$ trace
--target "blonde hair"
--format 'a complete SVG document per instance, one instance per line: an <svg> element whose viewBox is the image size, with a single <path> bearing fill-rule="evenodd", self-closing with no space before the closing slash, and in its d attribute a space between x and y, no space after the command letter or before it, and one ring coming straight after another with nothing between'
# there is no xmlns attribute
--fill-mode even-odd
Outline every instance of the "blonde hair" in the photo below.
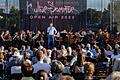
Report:
<svg viewBox="0 0 120 80"><path fill-rule="evenodd" d="M105 79L108 80L120 80L120 72L116 71L114 72L113 72Z"/></svg>
<svg viewBox="0 0 120 80"><path fill-rule="evenodd" d="M4 59L4 56L2 52L0 52L0 59Z"/></svg>
<svg viewBox="0 0 120 80"><path fill-rule="evenodd" d="M58 79L61 80L74 80L74 78L69 76L62 76Z"/></svg>
<svg viewBox="0 0 120 80"><path fill-rule="evenodd" d="M85 74L89 76L89 75L93 75L94 71L94 64L92 63L86 63L84 67Z"/></svg>
<svg viewBox="0 0 120 80"><path fill-rule="evenodd" d="M60 73L64 70L64 66L61 61L54 61L51 66L51 70L52 72L58 74L56 73Z"/></svg>

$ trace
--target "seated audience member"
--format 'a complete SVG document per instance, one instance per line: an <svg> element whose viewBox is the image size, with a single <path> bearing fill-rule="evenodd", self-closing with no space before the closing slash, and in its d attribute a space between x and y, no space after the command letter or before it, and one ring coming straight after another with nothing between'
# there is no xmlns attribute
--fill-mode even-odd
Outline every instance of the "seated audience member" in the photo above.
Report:
<svg viewBox="0 0 120 80"><path fill-rule="evenodd" d="M5 63L6 61L4 59L4 55L1 51L0 53L0 62L1 62Z"/></svg>
<svg viewBox="0 0 120 80"><path fill-rule="evenodd" d="M63 55L63 57L68 55L67 52L67 51L64 45L61 46L61 51L60 52L62 57Z"/></svg>
<svg viewBox="0 0 120 80"><path fill-rule="evenodd" d="M120 58L120 56L119 49L114 49L114 52L112 56L111 55L112 60L112 64L114 64L114 61L118 58Z"/></svg>
<svg viewBox="0 0 120 80"><path fill-rule="evenodd" d="M115 49L119 49L120 47L120 46L117 42L115 45Z"/></svg>
<svg viewBox="0 0 120 80"><path fill-rule="evenodd" d="M105 49L103 48L101 48L101 53L98 57L98 62L108 62L109 60L109 59L105 54Z"/></svg>
<svg viewBox="0 0 120 80"><path fill-rule="evenodd" d="M6 65L6 61L4 61L4 56L2 52L0 52L0 77L4 77L3 76L5 69Z"/></svg>
<svg viewBox="0 0 120 80"><path fill-rule="evenodd" d="M72 52L72 48L70 47L68 47L67 50L68 55L65 57L67 57L67 61L70 62L71 62L71 61L73 57Z"/></svg>
<svg viewBox="0 0 120 80"><path fill-rule="evenodd" d="M18 51L15 51L11 57L9 58L9 62L13 61L15 59L17 61L22 59L24 57L21 55L20 54Z"/></svg>
<svg viewBox="0 0 120 80"><path fill-rule="evenodd" d="M96 58L98 58L98 57L101 53L101 51L99 47L97 46L95 47L96 53Z"/></svg>
<svg viewBox="0 0 120 80"><path fill-rule="evenodd" d="M76 49L78 56L77 54L77 59L76 63L73 63L75 64L71 67L73 67L72 70L73 78L74 76L75 80L84 80L85 74L84 69L84 65L87 63L89 63L85 61L85 55L82 50L82 48L78 45Z"/></svg>
<svg viewBox="0 0 120 80"><path fill-rule="evenodd" d="M37 55L37 50L34 55L34 57L32 57L32 63L34 64L38 62Z"/></svg>
<svg viewBox="0 0 120 80"><path fill-rule="evenodd" d="M39 70L37 73L36 78L36 80L49 80L47 72L43 70Z"/></svg>
<svg viewBox="0 0 120 80"><path fill-rule="evenodd" d="M30 54L27 52L25 52L23 58L23 60L30 60Z"/></svg>
<svg viewBox="0 0 120 80"><path fill-rule="evenodd" d="M27 46L26 51L27 52L30 54L30 57L33 57L33 52L30 48L30 46Z"/></svg>
<svg viewBox="0 0 120 80"><path fill-rule="evenodd" d="M84 66L85 78L85 80L92 80L93 78L94 68L94 64L92 63L86 63Z"/></svg>
<svg viewBox="0 0 120 80"><path fill-rule="evenodd" d="M16 66L12 66L11 69L11 79L15 79L19 80L23 77L22 76L21 72L22 74L21 69L21 62L17 61L16 62Z"/></svg>
<svg viewBox="0 0 120 80"><path fill-rule="evenodd" d="M77 60L77 51L75 50L73 50L72 55L73 53L73 57L71 61L70 62L70 66L74 66L73 65Z"/></svg>
<svg viewBox="0 0 120 80"><path fill-rule="evenodd" d="M91 52L93 53L93 58L96 58L97 56L96 48L99 46L96 45L96 41L93 46L92 44Z"/></svg>
<svg viewBox="0 0 120 80"><path fill-rule="evenodd" d="M74 80L74 78L70 76L62 76L57 80Z"/></svg>
<svg viewBox="0 0 120 80"><path fill-rule="evenodd" d="M71 75L70 68L69 64L70 65L68 62L68 61L67 57L62 57L58 60L61 61L63 63L64 67L64 69L62 73L64 75Z"/></svg>
<svg viewBox="0 0 120 80"><path fill-rule="evenodd" d="M22 54L23 56L26 51L26 48L23 44L20 51L21 56Z"/></svg>
<svg viewBox="0 0 120 80"><path fill-rule="evenodd" d="M69 54L71 57L72 53L72 49L73 48L69 47L67 49L68 56Z"/></svg>
<svg viewBox="0 0 120 80"><path fill-rule="evenodd" d="M47 55L44 60L46 63L50 64L51 62L51 55L52 51L51 50L47 50Z"/></svg>
<svg viewBox="0 0 120 80"><path fill-rule="evenodd" d="M19 52L13 52L15 53L11 56L13 57L10 57L9 62L7 64L7 69L6 67L7 71L8 72L10 72L11 68L11 67L16 66L16 62L20 61L22 57ZM9 73L10 74L12 73Z"/></svg>
<svg viewBox="0 0 120 80"><path fill-rule="evenodd" d="M86 46L86 53L85 54L87 58L87 53L89 52L90 53L92 57L94 57L93 53L91 51L91 45L88 43Z"/></svg>
<svg viewBox="0 0 120 80"><path fill-rule="evenodd" d="M114 63L113 67L113 71L120 71L120 58L117 58Z"/></svg>
<svg viewBox="0 0 120 80"><path fill-rule="evenodd" d="M58 80L62 75L62 73L64 69L64 65L59 61L55 61L53 62L52 63L51 68L51 72L53 76L49 79L51 80Z"/></svg>
<svg viewBox="0 0 120 80"><path fill-rule="evenodd" d="M110 59L113 54L112 48L108 43L107 48L105 52L106 56L110 57Z"/></svg>
<svg viewBox="0 0 120 80"><path fill-rule="evenodd" d="M27 60L26 60L23 62L22 63L21 69L23 76L21 80L32 80L36 80L32 78L34 77L31 77L33 72L33 69L31 61Z"/></svg>
<svg viewBox="0 0 120 80"><path fill-rule="evenodd" d="M114 72L113 72L105 79L108 80L120 80L120 72L116 71Z"/></svg>
<svg viewBox="0 0 120 80"><path fill-rule="evenodd" d="M53 50L51 54L51 62L55 61L56 59L57 61L58 55L57 53L59 53L55 50Z"/></svg>
<svg viewBox="0 0 120 80"><path fill-rule="evenodd" d="M91 53L88 52L87 54L86 61L89 62L96 63L96 59L92 58Z"/></svg>
<svg viewBox="0 0 120 80"><path fill-rule="evenodd" d="M50 72L51 66L49 64L45 63L43 62L45 61L43 61L45 57L43 51L39 50L38 50L37 54L37 58L39 61L33 65L34 70L33 73L36 73L40 70L45 70L48 74Z"/></svg>

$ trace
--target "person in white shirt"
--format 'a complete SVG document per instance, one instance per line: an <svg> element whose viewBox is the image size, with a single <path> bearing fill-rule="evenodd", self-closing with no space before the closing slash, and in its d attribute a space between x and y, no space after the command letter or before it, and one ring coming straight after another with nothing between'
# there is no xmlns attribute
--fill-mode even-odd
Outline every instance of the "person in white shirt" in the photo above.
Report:
<svg viewBox="0 0 120 80"><path fill-rule="evenodd" d="M47 27L48 39L48 48L53 48L55 44L54 43L54 36L57 32L56 28L52 25L54 24L52 22L48 28ZM52 38L52 47L50 47L50 42Z"/></svg>
<svg viewBox="0 0 120 80"><path fill-rule="evenodd" d="M38 72L40 70L44 70L48 73L50 73L51 67L49 64L43 62L43 61L45 57L44 55L46 55L42 52L44 51L38 50L37 55L37 57L39 61L33 65L34 70L33 73L33 74Z"/></svg>

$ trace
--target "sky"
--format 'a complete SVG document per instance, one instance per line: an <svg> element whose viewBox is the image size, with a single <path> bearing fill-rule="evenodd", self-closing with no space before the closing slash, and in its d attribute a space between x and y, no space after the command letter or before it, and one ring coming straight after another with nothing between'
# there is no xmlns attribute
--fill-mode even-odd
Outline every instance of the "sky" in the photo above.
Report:
<svg viewBox="0 0 120 80"><path fill-rule="evenodd" d="M102 10L104 10L104 8L108 8L108 4L110 3L110 0L87 0L87 8L91 8L99 10L101 10L101 2L102 4Z"/></svg>

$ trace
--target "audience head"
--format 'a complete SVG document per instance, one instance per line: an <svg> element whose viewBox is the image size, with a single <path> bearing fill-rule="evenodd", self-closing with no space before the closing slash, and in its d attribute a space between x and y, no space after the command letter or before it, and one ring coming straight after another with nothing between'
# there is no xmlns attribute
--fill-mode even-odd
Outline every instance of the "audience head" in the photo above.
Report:
<svg viewBox="0 0 120 80"><path fill-rule="evenodd" d="M115 44L115 49L119 49L120 47L120 45L119 44Z"/></svg>
<svg viewBox="0 0 120 80"><path fill-rule="evenodd" d="M84 48L86 46L83 44L81 44L81 48Z"/></svg>
<svg viewBox="0 0 120 80"><path fill-rule="evenodd" d="M61 73L64 69L64 65L59 61L55 61L53 62L52 63L51 68L51 72L56 74Z"/></svg>
<svg viewBox="0 0 120 80"><path fill-rule="evenodd" d="M52 51L51 50L47 50L47 56L50 57L51 57Z"/></svg>
<svg viewBox="0 0 120 80"><path fill-rule="evenodd" d="M116 71L114 72L113 72L105 79L108 80L120 80L120 72Z"/></svg>
<svg viewBox="0 0 120 80"><path fill-rule="evenodd" d="M88 43L86 46L87 50L90 50L91 49L91 45Z"/></svg>
<svg viewBox="0 0 120 80"><path fill-rule="evenodd" d="M30 46L28 44L26 50L30 50Z"/></svg>
<svg viewBox="0 0 120 80"><path fill-rule="evenodd" d="M83 54L83 53L82 49L80 45L77 45L76 48L76 52L81 55Z"/></svg>
<svg viewBox="0 0 120 80"><path fill-rule="evenodd" d="M44 60L44 55L43 51L39 50L37 52L37 59L40 60Z"/></svg>
<svg viewBox="0 0 120 80"><path fill-rule="evenodd" d="M27 49L26 48L23 44L21 48L23 49L21 50L23 50Z"/></svg>
<svg viewBox="0 0 120 80"><path fill-rule="evenodd" d="M65 46L63 45L61 45L61 49L65 49Z"/></svg>
<svg viewBox="0 0 120 80"><path fill-rule="evenodd" d="M37 80L49 80L48 77L48 76L47 72L43 70L39 70L37 73L37 77L36 75Z"/></svg>
<svg viewBox="0 0 120 80"><path fill-rule="evenodd" d="M24 55L24 59L30 59L30 54L27 52L25 52Z"/></svg>
<svg viewBox="0 0 120 80"><path fill-rule="evenodd" d="M1 46L0 49L1 52L4 52L4 46Z"/></svg>
<svg viewBox="0 0 120 80"><path fill-rule="evenodd" d="M84 71L86 75L91 76L93 75L94 71L94 64L92 63L86 63L84 67Z"/></svg>
<svg viewBox="0 0 120 80"><path fill-rule="evenodd" d="M67 48L68 55L71 55L72 53L72 48L70 47Z"/></svg>
<svg viewBox="0 0 120 80"><path fill-rule="evenodd" d="M51 59L57 58L57 54L58 55L56 50L53 50L51 54Z"/></svg>
<svg viewBox="0 0 120 80"><path fill-rule="evenodd" d="M117 49L115 48L113 53L115 54L113 55L118 55L119 53L119 49Z"/></svg>
<svg viewBox="0 0 120 80"><path fill-rule="evenodd" d="M70 76L62 76L58 79L61 80L74 80L74 78Z"/></svg>
<svg viewBox="0 0 120 80"><path fill-rule="evenodd" d="M87 57L93 58L92 57L92 56L90 52L87 53Z"/></svg>
<svg viewBox="0 0 120 80"><path fill-rule="evenodd" d="M78 55L77 58L77 62L76 63L78 67L79 65L79 67L83 66L83 65L85 61L85 55L83 53L82 55Z"/></svg>
<svg viewBox="0 0 120 80"><path fill-rule="evenodd" d="M33 69L32 64L30 60L26 60L22 62L21 69L22 73L24 76L25 77L30 77L32 75L33 71Z"/></svg>
<svg viewBox="0 0 120 80"><path fill-rule="evenodd" d="M42 48L41 50L43 51L45 57L46 55L47 57L47 52L46 48Z"/></svg>
<svg viewBox="0 0 120 80"><path fill-rule="evenodd" d="M42 50L44 47L40 45L38 48L38 50Z"/></svg>

